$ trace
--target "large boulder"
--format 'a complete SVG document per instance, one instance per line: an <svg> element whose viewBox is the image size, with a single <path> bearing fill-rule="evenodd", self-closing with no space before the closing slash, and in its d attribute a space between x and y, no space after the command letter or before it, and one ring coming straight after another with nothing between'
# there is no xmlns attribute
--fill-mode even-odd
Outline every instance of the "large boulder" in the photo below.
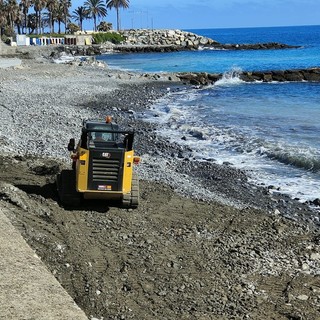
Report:
<svg viewBox="0 0 320 320"><path fill-rule="evenodd" d="M305 80L308 81L315 82L319 82L320 80L320 68L311 68L307 70L301 70L301 72L303 75Z"/></svg>
<svg viewBox="0 0 320 320"><path fill-rule="evenodd" d="M189 32L178 30L160 30L138 29L133 29L129 30L123 31L120 33L126 38L124 45L128 45L134 46L142 44L148 46L164 45L171 46L180 46L181 49L197 49L201 45L213 44L218 42L211 39Z"/></svg>
<svg viewBox="0 0 320 320"><path fill-rule="evenodd" d="M296 82L304 80L304 78L303 73L302 73L298 70L289 70L284 72L286 82L287 81L296 81Z"/></svg>

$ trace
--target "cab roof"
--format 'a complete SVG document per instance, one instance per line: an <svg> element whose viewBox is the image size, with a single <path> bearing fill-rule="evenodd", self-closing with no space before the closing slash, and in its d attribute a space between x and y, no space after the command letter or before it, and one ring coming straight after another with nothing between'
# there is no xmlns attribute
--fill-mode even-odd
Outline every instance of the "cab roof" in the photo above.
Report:
<svg viewBox="0 0 320 320"><path fill-rule="evenodd" d="M119 127L117 124L111 123L107 123L103 121L95 120L84 120L83 122L83 126L82 131L87 131L85 132L94 131L119 131Z"/></svg>

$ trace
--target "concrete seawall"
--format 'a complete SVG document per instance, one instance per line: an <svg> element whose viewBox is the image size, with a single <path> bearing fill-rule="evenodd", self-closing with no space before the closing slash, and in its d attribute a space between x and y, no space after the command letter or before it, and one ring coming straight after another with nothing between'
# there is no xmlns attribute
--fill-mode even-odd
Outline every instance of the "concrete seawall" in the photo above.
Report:
<svg viewBox="0 0 320 320"><path fill-rule="evenodd" d="M36 254L28 245L17 230L13 226L6 215L11 213L0 207L0 302L0 319L13 320L27 319L48 320L88 320L83 311L77 306L73 300L49 271Z"/></svg>

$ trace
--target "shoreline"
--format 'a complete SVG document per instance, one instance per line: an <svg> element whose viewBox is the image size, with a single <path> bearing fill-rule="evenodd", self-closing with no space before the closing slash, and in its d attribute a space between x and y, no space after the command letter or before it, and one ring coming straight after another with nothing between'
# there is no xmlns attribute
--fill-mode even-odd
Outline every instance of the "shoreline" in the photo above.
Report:
<svg viewBox="0 0 320 320"><path fill-rule="evenodd" d="M107 76L106 80L101 79L101 85L98 80L98 97L94 99L96 104L90 101L87 107L81 107L78 116L78 123L72 118L72 126L77 127L82 123L82 119L94 114L102 119L106 113L111 113L116 123L123 127L137 128L136 140L137 150L141 155L145 154L151 163L153 156L160 158L156 162L160 173L151 175L143 166L137 168L142 174L152 180L164 181L182 194L206 201L214 200L241 208L250 206L265 210L270 207L269 212L276 210L283 211L283 216L289 216L292 209L313 213L306 203L301 203L280 192L274 195L268 186L263 187L249 183L247 175L239 169L229 165L221 165L207 161L190 160L188 156L189 152L188 148L175 144L170 143L156 134L156 125L137 119L136 114L148 109L154 101L165 96L170 88L174 91L190 86L190 84L179 82L179 76L175 77L170 74L143 74L112 69L90 64L82 66L49 63L43 58L39 62L31 60L22 60L22 65L18 68L26 68L31 71L47 73L46 68L58 75L66 66L75 77L78 70L86 76L92 77L96 74L100 77ZM46 151L44 146L38 147L37 144L44 144L33 133L29 132L29 137L36 140L31 149L31 154L41 154L59 158L63 155L68 157L63 145L58 146L58 139L54 137L54 130L49 130L49 135L53 140L55 144ZM16 143L14 149L20 154L26 153L31 142L19 141L19 147ZM184 175L194 177L197 184L198 191L194 193L195 187L184 182ZM290 206L278 206L274 204L275 198L279 204L281 199L285 202L293 202ZM59 115L59 120L63 121L59 109L52 112L51 116ZM105 94L109 104L105 106L102 98ZM171 175L182 176L176 181L171 179ZM81 94L91 95L87 87ZM91 86L85 81L81 80L81 86ZM80 92L79 84L75 80L76 86L75 91ZM77 100L74 95L72 105L77 106ZM71 120L72 110L65 115ZM255 188L254 196L248 189ZM72 89L65 96L72 96ZM71 133L77 140L77 132ZM68 140L62 134L60 139ZM212 181L219 181L218 187ZM261 201L257 201L256 194L260 197ZM139 92L139 97L135 97L135 92ZM28 114L30 122L32 114ZM166 175L168 168L171 173ZM95 83L91 88L96 88ZM64 72L68 78L68 72ZM314 217L316 223L319 221ZM224 197L229 193L228 198Z"/></svg>
<svg viewBox="0 0 320 320"><path fill-rule="evenodd" d="M255 317L284 319L284 314L295 315L299 310L312 318L318 313L317 291L314 284L319 273L318 238L319 217L305 205L280 194L271 195L267 188L257 187L249 183L244 172L225 165L187 160L188 150L176 144L171 144L157 135L155 126L137 119L135 115L166 94L168 87L179 88L182 82L140 74L89 66L55 65L41 61L23 60L20 69L7 69L5 73L0 73L3 123L0 135L2 146L0 162L4 169L0 175L0 205L10 210L8 216L74 299L87 313L98 317L123 316L144 319L152 317L178 319L182 317L223 316L227 318L239 315ZM67 211L59 207L53 192L52 180L60 166L70 165L66 145L71 137L78 139L83 118L102 117L110 113L120 127L136 129L135 148L143 161L138 169L141 179L141 206L136 210L128 211L111 206L103 209L87 207L81 210ZM56 251L57 243L67 247L65 252ZM294 284L292 289L286 289L289 281ZM5 183L15 186L10 189Z"/></svg>
<svg viewBox="0 0 320 320"><path fill-rule="evenodd" d="M109 69L107 65L101 63L95 59L87 59L81 62L72 62L62 63L60 67L67 66L72 69L82 68L86 70L99 70L106 73L109 78L119 82L112 90L120 90L121 86L126 85L130 86L131 81L148 85L152 88L151 100L146 92L145 94L148 98L142 97L142 100L146 100L147 104L141 108L136 106L128 112L128 109L122 109L129 113L141 112L149 106L152 102L160 97L165 96L169 89L176 90L180 90L186 87L199 87L213 84L224 76L223 74L193 73L141 73L133 71L131 72L119 69ZM249 82L256 81L270 82L274 79L278 82L282 82L285 78L289 81L320 81L320 68L309 68L309 69L257 72L242 72L239 76L240 80ZM58 51L48 47L44 51L37 48L33 48L32 52L25 54L28 58L19 60L28 68L32 68L32 65L48 67L51 69L58 68L55 58L59 57ZM298 206L308 205L307 211L318 213L319 199L314 199L307 202L299 202L299 199L293 199L285 194L281 194L274 186L258 186L261 194L267 193L269 197L274 191L281 197L289 198L291 202L298 202ZM198 198L208 199L213 198L220 199L224 199L224 196L220 194L216 188L213 188L214 192L218 192L218 195L204 196L200 196L206 194L204 190L199 193ZM184 159L188 152L182 146L174 146L179 150L175 152L179 161ZM12 68L25 68L21 64L20 66L13 65ZM135 105L128 97L128 105ZM166 156L170 159L174 153L170 153ZM264 204L263 206L259 205L256 207L260 208L269 206ZM141 127L146 126L152 126L152 125L143 123ZM230 170L241 171L231 166ZM243 201L235 200L238 206ZM117 112L117 106L115 105L112 110ZM312 218L317 224L320 219ZM250 199L250 206L255 202ZM16 64L16 58L13 58L13 63ZM205 178L201 177L201 185ZM252 184L253 188L257 188L256 184ZM296 80L302 76L302 80ZM128 126L128 120L124 124ZM0 69L1 67L1 58L0 60ZM230 186L233 183L228 182ZM137 87L137 91L141 90ZM142 103L138 100L138 104ZM171 179L167 179L169 183ZM177 166L174 163L173 167Z"/></svg>
<svg viewBox="0 0 320 320"><path fill-rule="evenodd" d="M92 54L87 54L90 47L84 46L75 46L66 45L62 46L54 46L22 47L16 48L15 54L3 55L0 54L0 69L2 64L5 67L19 67L18 63L13 61L17 59L29 61L34 60L45 63L49 61L81 66L86 65L96 66L94 65L104 64L104 62L97 60L94 56L101 55L101 52L95 52ZM320 65L307 68L288 69L280 70L266 70L262 71L256 70L249 70L239 71L237 75L239 79L245 82L264 82L268 83L275 82L320 82ZM182 85L205 86L212 85L223 78L226 74L222 73L194 72L181 72L143 73L148 76L157 78L166 77L166 80L181 82ZM10 60L12 61L10 65L5 65ZM112 48L107 48L116 54ZM121 72L118 68L113 70ZM129 73L136 73L134 71Z"/></svg>

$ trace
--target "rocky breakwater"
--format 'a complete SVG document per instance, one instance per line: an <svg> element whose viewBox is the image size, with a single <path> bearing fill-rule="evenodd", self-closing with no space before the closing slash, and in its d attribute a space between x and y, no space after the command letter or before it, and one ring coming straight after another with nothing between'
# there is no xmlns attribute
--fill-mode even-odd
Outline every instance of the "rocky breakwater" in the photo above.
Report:
<svg viewBox="0 0 320 320"><path fill-rule="evenodd" d="M320 67L315 67L313 68L302 69L286 70L264 71L254 71L250 72L244 71L236 74L232 73L228 74L216 73L208 73L204 72L196 73L178 73L177 76L182 82L194 85L211 85L215 83L215 82L224 78L225 79L236 77L243 81L248 82L289 82L294 81L299 82L303 81L314 82L320 82Z"/></svg>
<svg viewBox="0 0 320 320"><path fill-rule="evenodd" d="M293 46L274 42L270 43L246 44L222 44L210 38L198 35L193 33L180 30L170 30L166 29L162 30L138 29L133 29L122 31L120 33L126 40L120 45L113 46L113 50L124 52L165 52L187 50L197 50L200 48L222 50L260 50L281 49L296 48L299 46Z"/></svg>
<svg viewBox="0 0 320 320"><path fill-rule="evenodd" d="M179 30L159 29L155 30L145 29L132 29L119 32L125 40L119 44L114 44L110 42L100 44L84 45L62 45L57 47L56 51L61 52L65 52L70 55L77 56L96 56L108 52L142 52L167 52L187 50L198 50L201 48L211 50L260 50L281 49L295 48L297 47L279 43L242 44L222 44L210 38L195 34L195 33ZM17 49L17 53L21 53L21 49Z"/></svg>
<svg viewBox="0 0 320 320"><path fill-rule="evenodd" d="M132 29L130 30L122 31L121 34L126 40L119 46L114 46L113 50L133 52L143 52L158 51L162 52L184 50L195 50L199 48L199 46L208 46L219 45L219 43L209 38L192 33L179 30L166 30L168 29L160 30L138 29Z"/></svg>
<svg viewBox="0 0 320 320"><path fill-rule="evenodd" d="M246 44L226 44L216 43L209 46L208 49L225 50L267 50L288 49L299 48L302 46L296 46L284 44L276 42L268 42L270 43L266 43Z"/></svg>

